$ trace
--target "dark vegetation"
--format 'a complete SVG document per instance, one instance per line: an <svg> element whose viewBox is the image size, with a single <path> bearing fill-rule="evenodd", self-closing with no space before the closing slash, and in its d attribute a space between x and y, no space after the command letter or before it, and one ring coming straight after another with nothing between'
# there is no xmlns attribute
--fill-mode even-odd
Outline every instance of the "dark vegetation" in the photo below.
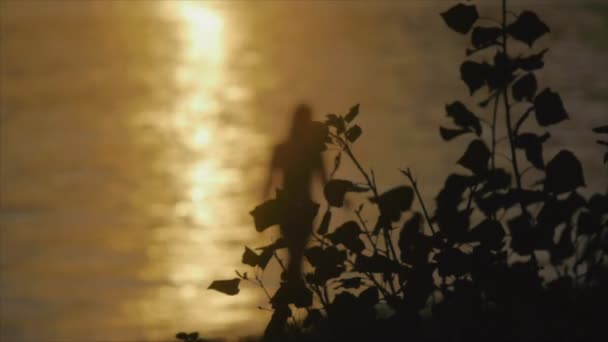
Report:
<svg viewBox="0 0 608 342"><path fill-rule="evenodd" d="M585 197L579 191L586 186L582 166L574 153L566 149L548 157L542 147L551 137L549 128L571 118L558 93L552 89L539 87L535 74L543 68L547 49L538 47L537 40L549 32L549 27L533 12L512 13L502 0L502 18L482 20L474 4L458 4L441 14L446 24L457 33L470 36L471 46L466 49L466 60L460 66L461 77L471 93L473 107L456 100L445 106L448 118L438 132L445 141L457 140L465 144L464 154L455 160L460 167L459 172L450 174L435 199L434 212L421 199L418 182L410 169L400 170L404 177L404 185L386 190L377 188L373 172L364 167L351 149L363 131L355 122L360 106L353 106L346 115L329 114L324 124L325 153L336 153L332 177L323 188L327 205L317 206L309 215L321 217L305 253L309 271L304 274L304 286L287 289L285 281L275 293L269 293L262 281L262 274L270 262L284 263L276 252L287 246L282 238L271 244L255 249L245 248L243 263L255 268L253 275L237 272L237 278L212 282L209 288L231 295L238 295L240 282L246 281L258 284L268 297L273 314L265 333L265 340L378 341L408 340L569 341L605 340L605 311L608 306L608 260L608 194L599 192ZM256 230L261 231L284 220L284 196L277 196L252 210ZM358 203L349 221L333 222L331 213L344 206L345 196ZM332 178L344 158L353 163L361 176L355 180ZM199 336L183 334L176 336L185 341L196 341ZM608 125L594 130L599 136L608 133Z"/></svg>

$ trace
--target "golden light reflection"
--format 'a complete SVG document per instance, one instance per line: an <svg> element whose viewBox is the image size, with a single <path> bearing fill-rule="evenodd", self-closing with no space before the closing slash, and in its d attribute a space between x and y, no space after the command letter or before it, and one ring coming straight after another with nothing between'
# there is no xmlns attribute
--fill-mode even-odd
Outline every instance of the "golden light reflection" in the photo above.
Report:
<svg viewBox="0 0 608 342"><path fill-rule="evenodd" d="M146 308L156 305L155 310L169 310L177 306L180 314L191 323L191 329L205 328L207 334L215 332L224 338L231 334L249 334L259 332L263 327L262 323L267 317L250 317L259 303L259 294L254 291L244 291L234 298L205 289L213 280L234 277L233 271L240 263L241 244L255 234L249 221L242 219L250 209L237 194L247 188L244 173L248 172L241 162L253 154L242 146L260 150L264 140L246 125L238 114L226 114L225 102L238 103L240 109L249 94L246 87L233 83L227 70L228 33L226 19L211 3L199 1L172 1L161 3L162 11L176 26L180 49L176 53L174 80L177 97L170 111L159 118L161 129L173 137L177 147L172 153L176 158L165 166L181 187L173 209L174 223L155 229L155 244L148 249L148 256L164 266L153 265L141 275L146 279L161 279L169 285L151 295L149 301L140 306ZM186 321L182 320L180 329L188 329Z"/></svg>

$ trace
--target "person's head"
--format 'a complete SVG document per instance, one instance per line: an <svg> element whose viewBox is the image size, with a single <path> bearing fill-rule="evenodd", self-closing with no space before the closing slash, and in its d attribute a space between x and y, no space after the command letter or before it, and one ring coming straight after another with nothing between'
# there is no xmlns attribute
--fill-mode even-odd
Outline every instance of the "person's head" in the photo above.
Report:
<svg viewBox="0 0 608 342"><path fill-rule="evenodd" d="M312 111L309 105L302 103L296 107L292 121L291 136L300 136L306 132L310 123L312 120Z"/></svg>

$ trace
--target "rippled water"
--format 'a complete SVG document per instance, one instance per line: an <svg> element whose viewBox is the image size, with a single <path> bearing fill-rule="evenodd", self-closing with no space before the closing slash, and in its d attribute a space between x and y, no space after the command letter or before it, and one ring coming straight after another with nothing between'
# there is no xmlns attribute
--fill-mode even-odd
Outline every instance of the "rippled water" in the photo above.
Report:
<svg viewBox="0 0 608 342"><path fill-rule="evenodd" d="M233 269L239 269L243 245L268 243L276 231L260 236L254 231L248 212L260 201L271 146L283 137L294 105L301 100L312 104L318 117L330 112L343 112L360 101L364 133L357 151L366 164L374 167L381 189L403 181L396 168L410 166L416 170L428 201L464 147L440 142L437 126L444 118L443 106L454 99L467 98L466 88L458 81L458 67L466 41L446 28L437 14L449 6L447 1L415 1L380 3L346 2L284 3L280 2L94 1L5 1L1 3L0 220L1 227L0 338L4 341L48 341L155 340L170 339L177 330L199 330L206 336L237 336L260 333L270 314L255 307L266 304L261 292L246 286L237 297L229 297L206 289L211 280L234 277ZM552 47L541 82L561 92L572 119L555 134L548 155L562 144L574 144L585 165L591 189L606 189L608 178L589 128L606 123L608 104L608 10L598 2L544 1L529 5L542 13L554 32L541 43Z"/></svg>

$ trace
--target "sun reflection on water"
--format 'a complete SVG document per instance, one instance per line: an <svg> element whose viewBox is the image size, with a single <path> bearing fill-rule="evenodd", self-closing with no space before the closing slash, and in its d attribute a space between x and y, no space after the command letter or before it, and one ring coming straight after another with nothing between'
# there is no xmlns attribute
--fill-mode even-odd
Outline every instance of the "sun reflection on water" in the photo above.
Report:
<svg viewBox="0 0 608 342"><path fill-rule="evenodd" d="M228 335L254 333L259 325L251 315L260 299L253 291L245 291L236 297L228 297L205 289L212 280L235 276L232 270L239 265L241 243L253 237L253 231L244 218L250 209L241 195L247 187L245 173L250 177L252 168L243 162L256 153L242 147L247 146L254 151L264 146L264 138L252 131L241 114L226 113L225 101L238 103L238 108L245 107L243 102L248 96L247 88L236 86L227 71L227 40L228 36L226 19L211 3L196 1L161 2L162 11L177 27L178 50L173 52L177 55L173 83L177 95L168 113L158 114L159 129L171 135L177 147L171 152L175 159L165 167L180 186L179 195L173 208L174 223L155 229L155 245L149 249L150 256L163 266L154 265L142 276L147 279L164 279L168 286L152 295L150 302L158 303L155 310L168 310L179 306L182 329L186 329L189 321L193 329L206 328L205 333ZM149 309L149 302L141 305Z"/></svg>

